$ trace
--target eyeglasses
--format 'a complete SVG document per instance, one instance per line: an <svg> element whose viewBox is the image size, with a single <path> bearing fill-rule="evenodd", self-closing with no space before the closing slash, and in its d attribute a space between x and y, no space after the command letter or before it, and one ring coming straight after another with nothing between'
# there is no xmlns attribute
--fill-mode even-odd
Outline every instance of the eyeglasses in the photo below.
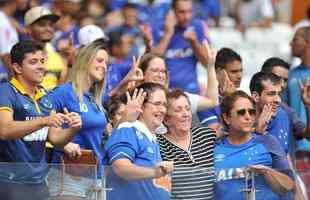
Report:
<svg viewBox="0 0 310 200"><path fill-rule="evenodd" d="M152 68L149 70L153 73L159 73L166 74L167 72L167 71L163 69Z"/></svg>
<svg viewBox="0 0 310 200"><path fill-rule="evenodd" d="M149 100L147 100L146 103L149 103L157 107L161 106L167 108L167 103L165 102L161 102L159 101L153 102Z"/></svg>
<svg viewBox="0 0 310 200"><path fill-rule="evenodd" d="M241 109L236 111L237 115L242 116L243 116L247 113L246 112L251 116L255 116L256 114L256 110L252 108L253 109Z"/></svg>

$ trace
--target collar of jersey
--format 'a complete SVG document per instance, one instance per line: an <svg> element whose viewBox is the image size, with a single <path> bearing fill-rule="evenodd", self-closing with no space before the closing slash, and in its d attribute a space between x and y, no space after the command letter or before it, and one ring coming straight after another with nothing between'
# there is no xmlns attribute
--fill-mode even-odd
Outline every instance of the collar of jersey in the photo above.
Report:
<svg viewBox="0 0 310 200"><path fill-rule="evenodd" d="M27 93L22 85L17 79L13 78L12 78L10 82L16 89L17 91L23 95L28 95L26 96L32 97L28 94ZM37 100L44 96L45 94L44 90L42 90L38 88L36 89L36 93L33 99L36 100Z"/></svg>
<svg viewBox="0 0 310 200"><path fill-rule="evenodd" d="M145 135L150 141L155 142L156 140L156 136L150 132L148 128L147 129L146 125L141 122L137 120L133 122L124 122L120 124L119 125L117 129L123 128L126 127L134 127Z"/></svg>

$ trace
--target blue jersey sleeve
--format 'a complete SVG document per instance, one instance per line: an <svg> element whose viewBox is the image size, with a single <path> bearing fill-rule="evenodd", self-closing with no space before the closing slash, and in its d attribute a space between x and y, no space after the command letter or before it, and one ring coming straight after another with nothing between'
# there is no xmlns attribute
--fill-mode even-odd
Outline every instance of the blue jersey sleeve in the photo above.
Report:
<svg viewBox="0 0 310 200"><path fill-rule="evenodd" d="M131 127L130 128L126 127L114 130L111 136L108 140L105 147L106 154L106 158L105 159L107 163L107 164L111 165L113 161L124 158L126 158L132 161L134 160L138 152L138 147L135 128Z"/></svg>
<svg viewBox="0 0 310 200"><path fill-rule="evenodd" d="M294 132L292 133L299 135L297 134L304 132L302 131L306 128L306 124L300 119L295 110L290 107L286 105L282 105L283 109L285 110L288 115L290 121L291 129Z"/></svg>
<svg viewBox="0 0 310 200"><path fill-rule="evenodd" d="M6 110L13 111L14 107L15 107L14 104L15 100L13 99L16 99L14 94L13 89L10 85L10 83L3 83L1 84L0 85L0 90L2 94L6 94L4 95L0 95L0 111L2 110Z"/></svg>
<svg viewBox="0 0 310 200"><path fill-rule="evenodd" d="M62 85L57 87L50 92L48 93L48 97L52 103L53 105L54 110L57 112L63 112L63 108L65 107L66 93L69 91L65 91L64 85Z"/></svg>
<svg viewBox="0 0 310 200"><path fill-rule="evenodd" d="M287 159L286 154L283 147L280 143L277 138L276 138L272 135L268 133L268 134L262 136L258 136L258 140L264 145L271 154L272 160L272 167L277 170L285 172L285 171L289 170L289 167Z"/></svg>
<svg viewBox="0 0 310 200"><path fill-rule="evenodd" d="M200 121L202 125L203 126L207 127L212 124L216 123L220 123L220 110L219 106L216 106L216 107L205 109L207 110L201 111L197 113Z"/></svg>
<svg viewBox="0 0 310 200"><path fill-rule="evenodd" d="M207 25L201 20L197 20L197 21L195 20L194 22L195 30L197 37L200 43L201 43L206 40L208 41L208 38L206 36L207 29Z"/></svg>

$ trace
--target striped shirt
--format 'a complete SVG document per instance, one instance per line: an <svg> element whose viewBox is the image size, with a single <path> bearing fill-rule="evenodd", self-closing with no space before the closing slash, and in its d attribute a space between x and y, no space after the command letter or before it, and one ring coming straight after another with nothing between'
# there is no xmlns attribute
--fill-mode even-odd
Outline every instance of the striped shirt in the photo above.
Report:
<svg viewBox="0 0 310 200"><path fill-rule="evenodd" d="M191 139L189 147L187 151L183 149L164 135L158 135L157 139L160 146L160 150L163 160L173 160L175 168L172 174L172 185L171 200L185 200L189 199L194 200L206 200L215 198L213 193L215 177L214 176L214 162L213 155L214 143L216 138L215 131L206 127L197 127L191 129Z"/></svg>

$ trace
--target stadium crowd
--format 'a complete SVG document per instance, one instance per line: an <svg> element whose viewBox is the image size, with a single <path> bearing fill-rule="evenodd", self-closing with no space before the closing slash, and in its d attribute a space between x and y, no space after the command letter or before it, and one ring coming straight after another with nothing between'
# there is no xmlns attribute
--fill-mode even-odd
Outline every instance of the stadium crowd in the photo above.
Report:
<svg viewBox="0 0 310 200"><path fill-rule="evenodd" d="M282 200L307 200L310 194L310 8L307 13L308 17L294 27L275 29L279 14L278 6L282 1L267 0L36 0L0 0L0 200L104 200L144 199L151 200L237 199ZM252 40L254 67L246 65L248 60L242 55L250 55L243 41ZM287 57L279 55L286 46L275 42L281 40L290 45L291 56ZM256 62L260 53L267 55L262 63ZM277 33L276 38L268 37L269 33ZM299 58L299 63L292 61L292 57ZM266 37L258 37L262 30ZM230 41L226 47L223 41Z"/></svg>

